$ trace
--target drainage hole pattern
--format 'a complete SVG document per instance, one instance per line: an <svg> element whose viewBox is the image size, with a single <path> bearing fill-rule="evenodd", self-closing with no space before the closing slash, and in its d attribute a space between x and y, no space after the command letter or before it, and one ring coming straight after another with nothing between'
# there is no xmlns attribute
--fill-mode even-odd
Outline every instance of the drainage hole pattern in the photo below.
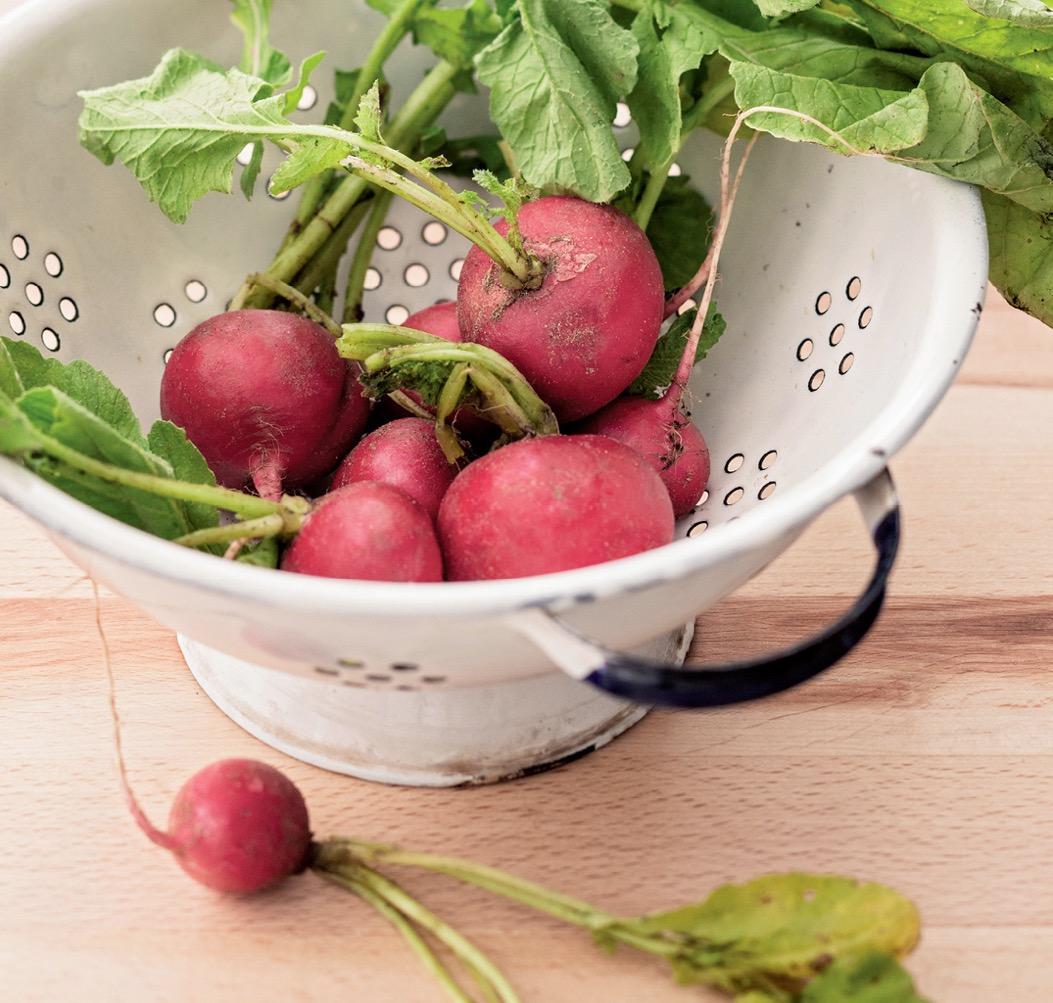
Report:
<svg viewBox="0 0 1053 1003"><path fill-rule="evenodd" d="M714 521L726 521L717 515L735 517L729 511L749 499L759 502L765 501L775 493L778 485L774 469L778 456L778 451L772 447L752 457L740 452L733 453L726 458L717 477L711 477L709 485L690 516L691 521L686 530L686 537L697 537L706 531ZM703 508L708 512L702 516Z"/></svg>
<svg viewBox="0 0 1053 1003"><path fill-rule="evenodd" d="M373 689L387 689L396 691L415 692L440 686L448 681L446 675L426 672L420 664L408 661L388 663L382 666L371 665L365 661L354 658L341 658L333 665L315 665L314 670L316 675L352 688Z"/></svg>
<svg viewBox="0 0 1053 1003"><path fill-rule="evenodd" d="M69 327L80 319L80 307L77 300L66 288L66 266L61 253L50 247L38 249L28 234L18 232L9 234L0 249L0 313L5 333L20 338L35 339L48 353L59 352Z"/></svg>
<svg viewBox="0 0 1053 1003"><path fill-rule="evenodd" d="M805 385L810 393L818 392L826 383L829 376L846 376L853 367L859 347L856 336L870 327L874 313L873 307L861 300L863 285L860 276L852 276L836 295L828 290L821 291L814 300L814 315L827 325L820 336L802 338L795 347L795 355L798 362L806 364L810 371Z"/></svg>

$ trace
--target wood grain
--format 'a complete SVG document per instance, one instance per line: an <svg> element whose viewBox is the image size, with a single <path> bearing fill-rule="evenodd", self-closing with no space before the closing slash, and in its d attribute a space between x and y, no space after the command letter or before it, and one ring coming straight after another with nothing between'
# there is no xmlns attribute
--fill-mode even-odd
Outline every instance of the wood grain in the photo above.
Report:
<svg viewBox="0 0 1053 1003"><path fill-rule="evenodd" d="M390 788L325 773L263 748L215 709L188 674L174 638L125 601L103 592L99 611L111 654L131 780L148 813L160 822L176 787L198 766L225 755L256 755L284 767L305 790L319 835L345 833L473 857L630 915L699 898L717 883L781 869L832 871L888 882L915 898L925 922L923 941L908 963L925 995L941 1003L987 1003L991 998L1040 999L1053 974L1053 923L1044 892L1053 839L1049 802L1053 765L1053 597L1050 520L1053 398L1053 336L993 300L962 378L892 468L905 508L905 538L883 616L864 644L825 676L773 700L698 714L657 711L606 748L560 770L493 787L444 792ZM30 520L7 507L0 545L1 774L0 943L5 998L49 1002L88 997L101 1000L359 1000L433 1003L442 997L393 931L354 899L308 874L258 901L225 900L195 886L134 828L118 790L106 682L91 586ZM524 999L552 1003L717 1000L712 992L675 986L659 962L625 952L605 957L583 936L539 915L431 877L406 876L407 883L511 970ZM851 598L867 572L868 545L851 501L826 512L772 567L700 620L691 660L712 661L789 642L833 618Z"/></svg>
<svg viewBox="0 0 1053 1003"><path fill-rule="evenodd" d="M1053 831L1053 334L991 294L973 351L945 401L891 466L904 510L904 541L883 615L866 642L829 673L773 700L698 714L654 711L613 744L566 767L499 786L451 791L392 788L325 773L261 746L216 709L191 678L172 634L105 590L98 608L112 662L131 782L148 814L161 824L174 791L194 769L223 756L248 755L276 763L303 787L318 835L348 834L464 856L501 866L617 912L640 913L700 898L718 883L782 869L830 871L888 882L913 897L924 916L923 942L907 962L923 994L936 1003L1047 999L1053 982L1053 914L1047 900ZM0 846L0 999L23 1002L220 1003L354 1000L360 1003L436 1003L444 997L390 928L354 898L308 874L256 900L225 899L196 886L135 829L121 797L94 593L88 581L27 517L0 503ZM558 922L434 877L405 875L406 884L480 943L511 975L525 1003L713 1003L722 998L701 988L675 986L660 962L623 951L610 958ZM870 549L851 501L828 511L764 573L699 620L691 661L719 661L801 638L843 610L867 575Z"/></svg>

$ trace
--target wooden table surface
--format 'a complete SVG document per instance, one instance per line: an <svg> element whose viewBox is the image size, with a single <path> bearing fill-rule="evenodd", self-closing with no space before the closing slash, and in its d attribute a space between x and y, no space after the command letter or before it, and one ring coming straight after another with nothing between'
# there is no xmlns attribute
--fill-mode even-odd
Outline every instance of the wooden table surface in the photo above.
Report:
<svg viewBox="0 0 1053 1003"><path fill-rule="evenodd" d="M654 711L612 744L564 768L497 786L451 790L393 788L328 773L288 759L250 738L213 706L187 671L174 637L123 600L103 592L100 613L112 656L130 778L148 814L163 823L173 792L194 770L218 757L252 755L285 768L306 794L317 835L352 835L475 858L628 915L699 899L720 882L788 869L834 872L889 883L914 898L924 919L923 940L908 962L921 991L935 1003L1046 999L1053 980L1053 910L1049 903L1053 826L1053 333L991 296L969 361L935 414L891 466L904 506L905 536L883 617L859 649L814 682L767 701L708 712ZM114 738L91 586L31 521L4 505L0 570L0 806L0 998L15 1001L276 1001L353 999L365 1003L431 1003L445 998L386 922L349 895L309 874L257 899L231 900L199 887L138 832L125 809L115 771ZM675 987L662 963L626 952L602 955L584 934L517 906L427 876L408 885L485 947L509 971L524 1000L551 1003L717 1000L707 989ZM853 503L830 509L773 567L700 619L694 650L713 658L772 647L828 621L856 591L870 559Z"/></svg>
<svg viewBox="0 0 1053 1003"><path fill-rule="evenodd" d="M935 414L890 466L903 503L905 535L883 616L865 643L830 673L787 694L749 705L697 713L654 711L613 744L566 767L510 783L463 790L398 789L339 776L291 760L250 738L211 704L187 670L173 635L109 592L102 593L100 616L110 646L130 778L148 814L161 823L177 786L201 765L226 755L260 757L285 769L306 793L317 835L346 834L463 856L504 867L617 912L632 915L701 898L718 883L789 869L833 872L886 882L913 897L923 917L923 940L907 963L922 993L936 1003L1048 1000L1053 982L1053 807L1053 333L991 295L968 363ZM196 885L137 831L126 810L117 780L113 730L91 586L31 521L0 503L0 750L0 999L14 1001L354 1001L373 1003L436 1003L444 997L386 922L349 895L307 874L260 898L227 899ZM503 965L527 1003L705 1003L723 998L704 989L676 987L661 962L623 950L611 958L558 922L435 877L406 882ZM775 647L827 622L856 593L871 558L852 502L826 512L793 548L740 592L700 619L693 651L712 659Z"/></svg>

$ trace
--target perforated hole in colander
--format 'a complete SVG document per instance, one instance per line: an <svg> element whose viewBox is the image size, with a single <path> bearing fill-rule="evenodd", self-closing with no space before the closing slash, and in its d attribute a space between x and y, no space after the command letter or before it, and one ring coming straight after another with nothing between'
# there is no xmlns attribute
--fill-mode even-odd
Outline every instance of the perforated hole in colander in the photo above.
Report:
<svg viewBox="0 0 1053 1003"><path fill-rule="evenodd" d="M314 670L315 674L338 682L342 685L353 688L388 689L404 692L412 692L439 686L448 682L447 675L424 671L423 666L415 661L395 661L379 665L371 664L363 660L352 658L342 658L334 665L315 665Z"/></svg>
<svg viewBox="0 0 1053 1003"><path fill-rule="evenodd" d="M873 307L867 304L860 309L855 303L864 289L861 276L853 275L844 284L840 293L836 295L827 289L817 294L814 301L814 313L828 325L822 338L806 336L795 345L795 357L800 362L809 362L811 368L805 382L808 391L814 393L827 384L829 374L844 376L854 367L857 352L846 343L850 331L864 331L870 326L874 315Z"/></svg>
<svg viewBox="0 0 1053 1003"><path fill-rule="evenodd" d="M9 291L12 295L5 303L7 330L17 338L35 336L40 348L55 354L62 346L63 336L62 324L71 324L80 318L79 302L61 286L55 284L57 280L65 281L65 263L61 254L52 248L38 254L30 235L22 231L11 234L7 242L8 254L0 254L0 290Z"/></svg>

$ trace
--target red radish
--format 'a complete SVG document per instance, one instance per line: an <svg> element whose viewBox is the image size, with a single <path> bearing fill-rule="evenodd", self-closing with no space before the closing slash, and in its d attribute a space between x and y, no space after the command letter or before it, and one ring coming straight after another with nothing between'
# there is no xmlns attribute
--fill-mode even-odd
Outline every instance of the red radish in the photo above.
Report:
<svg viewBox="0 0 1053 1003"><path fill-rule="evenodd" d="M673 539L674 520L670 496L658 475L636 451L608 437L593 435L555 435L515 441L470 463L455 479L440 505L438 525L449 580L513 578L556 572L612 560L666 544Z"/></svg>
<svg viewBox="0 0 1053 1003"><path fill-rule="evenodd" d="M239 310L216 315L191 330L173 349L162 378L160 396L161 416L183 428L205 458L220 484L239 489L251 482L261 496L276 500L284 490L308 485L331 471L363 432L370 408L358 382L358 366L339 357L334 338L317 324L301 316L276 310Z"/></svg>
<svg viewBox="0 0 1053 1003"><path fill-rule="evenodd" d="M583 431L610 435L635 447L653 463L657 460L678 516L685 515L698 501L709 475L710 465L708 449L701 434L682 410L683 400L695 361L717 276L717 265L729 224L731 212L747 160L756 139L756 134L750 139L733 178L730 163L733 138L749 114L748 110L737 117L725 145L721 165L721 204L716 232L705 260L690 284L692 291L703 285L703 291L675 373L666 392L659 401L634 404L614 404L580 425Z"/></svg>
<svg viewBox="0 0 1053 1003"><path fill-rule="evenodd" d="M245 894L261 890L307 868L312 842L307 808L300 790L278 770L263 763L245 759L229 759L210 764L190 778L178 792L171 809L167 832L157 832L133 802L132 807L138 823L152 840L172 852L183 869L198 882L221 892Z"/></svg>
<svg viewBox="0 0 1053 1003"><path fill-rule="evenodd" d="M710 473L710 457L708 447L701 432L679 406L680 393L671 393L656 401L638 397L620 397L577 425L575 432L607 435L637 450L659 474L670 494L676 519L687 515L698 502L707 484Z"/></svg>
<svg viewBox="0 0 1053 1003"><path fill-rule="evenodd" d="M457 466L448 461L436 436L434 423L425 418L407 417L393 420L368 433L355 446L337 469L332 482L331 491L359 481L378 481L396 485L404 490L424 507L431 517L435 519L442 498L457 472Z"/></svg>
<svg viewBox="0 0 1053 1003"><path fill-rule="evenodd" d="M458 342L462 341L457 319L457 304L453 300L438 302L413 313L403 322L402 326L427 333L451 342Z"/></svg>
<svg viewBox="0 0 1053 1003"><path fill-rule="evenodd" d="M398 486L372 481L362 481L349 484L322 497L305 518L295 537L282 556L280 566L284 571L334 578L408 582L438 582L443 578L443 562L432 518L422 505Z"/></svg>
<svg viewBox="0 0 1053 1003"><path fill-rule="evenodd" d="M538 288L525 288L476 245L467 252L459 278L457 300L459 324L463 340L486 345L503 355L521 372L562 422L572 422L596 411L624 391L648 361L660 332L665 305L661 268L645 234L630 217L614 207L569 196L548 196L522 205L516 215L525 250L542 264L542 278ZM496 229L506 235L510 227L503 220Z"/></svg>

